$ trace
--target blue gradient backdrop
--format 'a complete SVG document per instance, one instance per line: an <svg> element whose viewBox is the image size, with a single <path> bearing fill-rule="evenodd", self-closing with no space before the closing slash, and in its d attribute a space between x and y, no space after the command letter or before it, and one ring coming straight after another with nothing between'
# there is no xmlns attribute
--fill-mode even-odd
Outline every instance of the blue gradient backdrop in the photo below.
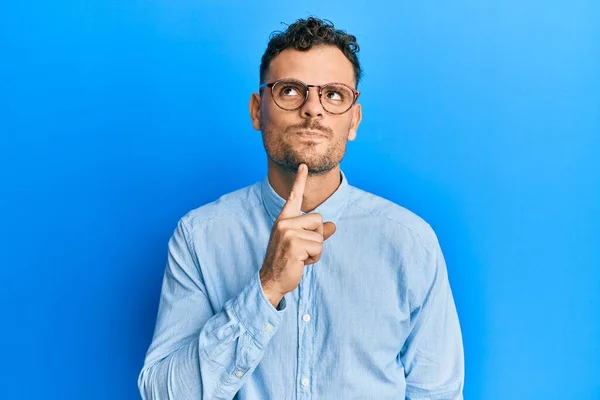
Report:
<svg viewBox="0 0 600 400"><path fill-rule="evenodd" d="M446 256L466 344L466 399L600 399L600 22L600 3L593 1L483 1L317 2L147 1L81 1L6 3L0 7L0 240L2 258L0 284L2 360L0 364L1 399L138 399L136 380L153 330L168 241L178 219L189 210L264 177L266 164L259 133L251 129L247 109L248 97L258 84L258 65L271 31L284 28L282 24L314 13L357 35L366 76L361 86L364 121L342 164L350 182L405 206L425 218L436 229Z"/></svg>

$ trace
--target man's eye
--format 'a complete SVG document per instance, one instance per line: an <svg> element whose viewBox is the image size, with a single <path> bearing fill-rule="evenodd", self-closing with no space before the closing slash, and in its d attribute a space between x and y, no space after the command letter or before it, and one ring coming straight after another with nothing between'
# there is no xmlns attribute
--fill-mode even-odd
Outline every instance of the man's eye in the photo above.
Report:
<svg viewBox="0 0 600 400"><path fill-rule="evenodd" d="M332 100L339 101L343 100L343 94L339 92L335 91L330 91L326 93L326 95L327 99Z"/></svg>
<svg viewBox="0 0 600 400"><path fill-rule="evenodd" d="M297 89L296 88L291 86L287 86L287 87L282 88L281 93L284 96L296 96L299 94Z"/></svg>

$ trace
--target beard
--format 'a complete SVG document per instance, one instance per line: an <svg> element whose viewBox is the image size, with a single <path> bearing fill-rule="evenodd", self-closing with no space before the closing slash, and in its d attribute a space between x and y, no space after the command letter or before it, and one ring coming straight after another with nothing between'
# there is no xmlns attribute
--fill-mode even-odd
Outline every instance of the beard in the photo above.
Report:
<svg viewBox="0 0 600 400"><path fill-rule="evenodd" d="M342 160L345 154L347 142L347 135L336 138L332 130L317 123L307 121L307 123L299 125L288 126L283 133L274 130L265 126L261 123L261 128L263 144L268 157L276 164L284 170L289 172L296 173L299 165L303 163L307 164L309 175L319 175L324 174L338 166ZM328 138L325 142L319 143L308 141L301 143L290 143L288 139L302 130L318 131Z"/></svg>

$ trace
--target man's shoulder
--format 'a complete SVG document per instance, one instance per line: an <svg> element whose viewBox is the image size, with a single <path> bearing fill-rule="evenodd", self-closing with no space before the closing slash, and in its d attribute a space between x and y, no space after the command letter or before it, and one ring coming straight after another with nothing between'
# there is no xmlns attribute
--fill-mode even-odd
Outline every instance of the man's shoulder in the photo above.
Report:
<svg viewBox="0 0 600 400"><path fill-rule="evenodd" d="M419 238L423 244L431 244L437 240L434 230L428 222L419 215L405 207L396 203L393 201L362 189L352 186L353 193L349 205L354 208L354 213L366 214L371 218L376 220L379 226L390 226L411 235Z"/></svg>
<svg viewBox="0 0 600 400"><path fill-rule="evenodd" d="M186 221L191 226L211 220L220 218L235 217L246 214L256 207L262 204L260 193L260 182L255 183L222 195L215 200L200 206L189 211L182 219Z"/></svg>

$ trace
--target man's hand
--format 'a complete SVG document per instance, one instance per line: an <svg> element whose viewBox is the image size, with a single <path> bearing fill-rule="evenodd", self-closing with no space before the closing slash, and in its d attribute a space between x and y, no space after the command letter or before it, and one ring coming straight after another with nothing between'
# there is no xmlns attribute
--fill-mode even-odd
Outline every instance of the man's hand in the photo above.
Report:
<svg viewBox="0 0 600 400"><path fill-rule="evenodd" d="M277 306L285 294L294 290L299 284L303 275L304 267L317 262L320 258L323 250L323 242L331 236L336 230L335 224L331 222L323 223L322 216L317 213L300 214L308 173L308 167L304 164L300 164L290 195L273 226L265 257L260 273L261 284L266 295L273 306Z"/></svg>

